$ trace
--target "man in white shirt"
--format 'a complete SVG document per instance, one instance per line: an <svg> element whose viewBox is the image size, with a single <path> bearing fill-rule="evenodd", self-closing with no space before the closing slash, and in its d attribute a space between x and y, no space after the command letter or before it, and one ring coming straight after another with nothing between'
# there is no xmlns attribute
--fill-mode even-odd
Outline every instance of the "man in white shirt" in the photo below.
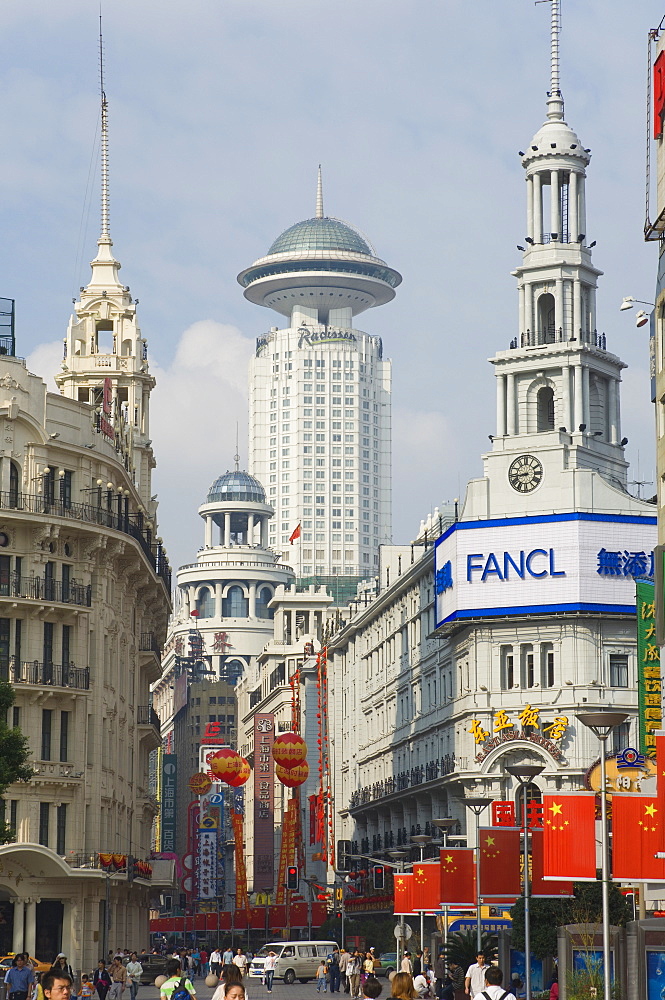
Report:
<svg viewBox="0 0 665 1000"><path fill-rule="evenodd" d="M409 951L405 952L401 962L400 971L406 973L413 976L413 965L411 959L411 955Z"/></svg>
<svg viewBox="0 0 665 1000"><path fill-rule="evenodd" d="M497 966L487 966L485 974L485 987L474 996L474 1000L515 1000L514 995L508 991L504 990L502 986L503 974L502 970Z"/></svg>
<svg viewBox="0 0 665 1000"><path fill-rule="evenodd" d="M247 964L247 958L243 953L241 948L238 948L235 956L233 959L233 964L240 970L241 976L245 975Z"/></svg>
<svg viewBox="0 0 665 1000"><path fill-rule="evenodd" d="M210 955L210 969L212 974L218 977L220 976L222 961L222 956L218 948L215 948Z"/></svg>
<svg viewBox="0 0 665 1000"><path fill-rule="evenodd" d="M473 998L484 990L485 986L485 976L488 969L484 953L481 951L477 953L477 962L469 966L466 973L465 982L465 991L469 996Z"/></svg>

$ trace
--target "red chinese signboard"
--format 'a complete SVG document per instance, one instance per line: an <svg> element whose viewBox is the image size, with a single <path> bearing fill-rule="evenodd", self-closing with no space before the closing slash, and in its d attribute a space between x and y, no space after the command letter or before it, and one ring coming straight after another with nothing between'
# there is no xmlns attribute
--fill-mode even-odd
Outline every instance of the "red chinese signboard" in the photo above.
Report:
<svg viewBox="0 0 665 1000"><path fill-rule="evenodd" d="M274 714L255 714L254 721L254 873L253 883L254 889L274 889L274 878L274 788L275 781L272 751L275 734Z"/></svg>

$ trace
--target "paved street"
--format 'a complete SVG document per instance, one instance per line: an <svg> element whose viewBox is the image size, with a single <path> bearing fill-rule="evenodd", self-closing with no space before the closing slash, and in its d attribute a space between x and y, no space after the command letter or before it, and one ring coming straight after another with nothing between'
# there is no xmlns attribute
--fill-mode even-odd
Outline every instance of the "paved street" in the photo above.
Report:
<svg viewBox="0 0 665 1000"><path fill-rule="evenodd" d="M285 1000L295 994L300 1000L306 1000L317 995L316 988L316 982L313 978L308 984L302 984L297 981L292 986L286 986L282 981L275 981L271 996L279 1000ZM258 979L248 978L244 982L250 1000L263 1000L269 996L266 989ZM197 978L193 982L199 1000L209 1000L215 990L207 987L202 979ZM159 1000L159 991L155 986L140 986L137 1000ZM340 993L334 995L342 1000L348 1000L347 995ZM385 987L383 995L390 995L390 991Z"/></svg>

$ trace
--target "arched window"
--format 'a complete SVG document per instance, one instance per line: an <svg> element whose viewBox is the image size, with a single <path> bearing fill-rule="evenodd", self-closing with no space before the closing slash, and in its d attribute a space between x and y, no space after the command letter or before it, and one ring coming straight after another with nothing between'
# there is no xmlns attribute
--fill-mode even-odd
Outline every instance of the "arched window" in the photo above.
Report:
<svg viewBox="0 0 665 1000"><path fill-rule="evenodd" d="M537 399L537 431L544 431L553 430L555 425L554 398L554 393L552 388L548 386L543 386L538 390Z"/></svg>
<svg viewBox="0 0 665 1000"><path fill-rule="evenodd" d="M555 302L552 293L545 293L538 298L538 339L539 343L551 343L555 342Z"/></svg>
<svg viewBox="0 0 665 1000"><path fill-rule="evenodd" d="M256 618L274 619L274 610L267 606L273 596L272 592L269 587L265 586L258 589L256 597Z"/></svg>
<svg viewBox="0 0 665 1000"><path fill-rule="evenodd" d="M527 804L527 816L528 818L529 806L531 803L538 804L542 802L542 793L539 787L532 782L525 786L520 786L516 793L516 810L517 814L516 818L516 822L519 826L523 826L523 804L525 800Z"/></svg>
<svg viewBox="0 0 665 1000"><path fill-rule="evenodd" d="M20 476L18 467L14 461L10 461L9 496L9 503L10 507L17 507L18 505L19 490Z"/></svg>
<svg viewBox="0 0 665 1000"><path fill-rule="evenodd" d="M202 587L199 592L196 602L196 610L197 608L199 618L209 618L214 617L214 600L212 592L208 587Z"/></svg>
<svg viewBox="0 0 665 1000"><path fill-rule="evenodd" d="M243 589L236 585L229 588L226 595L223 599L222 606L222 611L223 617L240 618L244 618L248 617L248 601L244 594Z"/></svg>
<svg viewBox="0 0 665 1000"><path fill-rule="evenodd" d="M222 679L226 680L229 684L235 686L242 675L244 671L244 665L242 661L238 659L232 659L225 662L222 669Z"/></svg>

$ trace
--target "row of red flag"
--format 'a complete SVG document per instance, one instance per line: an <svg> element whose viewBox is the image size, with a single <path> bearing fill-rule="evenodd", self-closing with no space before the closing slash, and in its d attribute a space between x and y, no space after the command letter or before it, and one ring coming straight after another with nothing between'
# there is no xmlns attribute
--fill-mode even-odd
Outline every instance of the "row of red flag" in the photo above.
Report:
<svg viewBox="0 0 665 1000"><path fill-rule="evenodd" d="M531 828L531 893L534 898L572 896L574 881L595 881L597 871L596 792L577 792L543 796L542 808L531 812L531 819L537 818ZM665 881L665 859L655 856L665 849L665 732L656 734L657 787L655 796L621 793L612 796L612 877L616 882ZM440 860L416 863L410 873L394 873L395 914L408 914L420 911L436 911L444 907L474 907L476 903L476 873L475 850L470 848L445 848L440 851ZM487 903L512 905L522 892L522 832L520 828L500 826L480 828L480 898Z"/></svg>

